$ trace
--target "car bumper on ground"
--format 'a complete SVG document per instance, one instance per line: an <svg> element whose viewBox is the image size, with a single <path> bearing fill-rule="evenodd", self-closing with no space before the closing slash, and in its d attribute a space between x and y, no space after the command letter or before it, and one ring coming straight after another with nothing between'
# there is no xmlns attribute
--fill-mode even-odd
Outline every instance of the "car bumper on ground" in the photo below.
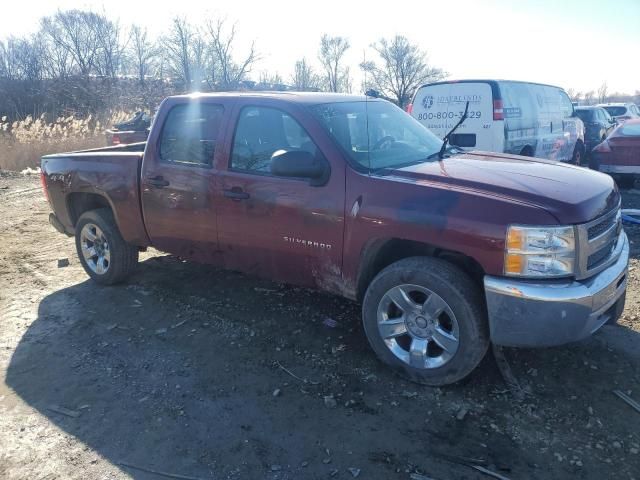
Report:
<svg viewBox="0 0 640 480"><path fill-rule="evenodd" d="M623 231L617 247L619 256L616 262L601 272L586 280L530 281L491 276L486 276L484 280L491 337L492 342L498 345L518 347L542 347L559 345L583 339L591 335L606 323L615 323L621 314L624 307L629 253L629 243L626 235Z"/></svg>

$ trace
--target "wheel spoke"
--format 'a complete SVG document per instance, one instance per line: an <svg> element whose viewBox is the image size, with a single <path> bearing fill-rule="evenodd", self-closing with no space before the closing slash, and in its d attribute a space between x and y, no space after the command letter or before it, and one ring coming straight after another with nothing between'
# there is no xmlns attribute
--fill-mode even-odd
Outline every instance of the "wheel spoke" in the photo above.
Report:
<svg viewBox="0 0 640 480"><path fill-rule="evenodd" d="M447 305L441 297L434 293L432 293L427 299L422 306L421 309L422 314L430 318L438 318L443 311L447 308Z"/></svg>
<svg viewBox="0 0 640 480"><path fill-rule="evenodd" d="M422 339L414 338L411 343L410 350L410 362L411 366L418 368L425 368L427 352L427 348L428 342L426 339Z"/></svg>
<svg viewBox="0 0 640 480"><path fill-rule="evenodd" d="M96 251L94 247L87 247L83 245L82 247L82 251L84 258L88 261L97 256L97 255Z"/></svg>
<svg viewBox="0 0 640 480"><path fill-rule="evenodd" d="M405 325L404 316L399 318L389 319L378 324L378 326L381 336L386 339L393 338L406 334L407 330Z"/></svg>
<svg viewBox="0 0 640 480"><path fill-rule="evenodd" d="M100 256L96 261L96 273L101 274L105 273L105 262L104 264L105 259L104 256Z"/></svg>
<svg viewBox="0 0 640 480"><path fill-rule="evenodd" d="M83 233L85 237L88 241L93 242L96 240L96 236L91 229L92 228L85 228Z"/></svg>
<svg viewBox="0 0 640 480"><path fill-rule="evenodd" d="M445 331L441 326L437 326L433 332L433 341L444 350L449 353L455 353L457 350L459 344L458 340L454 335L450 333Z"/></svg>
<svg viewBox="0 0 640 480"><path fill-rule="evenodd" d="M419 309L419 306L411 299L406 291L402 287L398 286L390 290L387 294L396 305L398 307L404 312L407 313Z"/></svg>

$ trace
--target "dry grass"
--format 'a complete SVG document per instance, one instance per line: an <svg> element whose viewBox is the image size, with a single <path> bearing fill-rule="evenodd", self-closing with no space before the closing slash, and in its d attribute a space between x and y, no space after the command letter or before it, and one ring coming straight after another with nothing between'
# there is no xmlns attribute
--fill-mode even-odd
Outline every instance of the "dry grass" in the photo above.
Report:
<svg viewBox="0 0 640 480"><path fill-rule="evenodd" d="M129 117L129 112L120 111L110 115L104 123L90 116L84 119L78 119L73 116L57 118L54 122L47 122L44 115L35 119L30 116L21 121L9 122L6 117L0 118L0 169L20 171L26 168L34 168L40 165L40 158L44 155L98 147L106 145L104 131L106 127Z"/></svg>

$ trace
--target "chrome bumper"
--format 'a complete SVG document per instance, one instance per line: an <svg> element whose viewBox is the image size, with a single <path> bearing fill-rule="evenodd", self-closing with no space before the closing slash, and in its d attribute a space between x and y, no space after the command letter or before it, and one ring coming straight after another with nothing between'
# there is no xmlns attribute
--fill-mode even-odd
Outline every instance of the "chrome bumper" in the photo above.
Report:
<svg viewBox="0 0 640 480"><path fill-rule="evenodd" d="M587 279L579 281L573 280L536 281L512 279L504 277L485 276L484 282L492 343L499 345L523 347L538 347L559 345L583 339L592 334L606 323L615 323L624 309L629 251L629 243L625 233L621 232L616 248L617 261L601 272Z"/></svg>

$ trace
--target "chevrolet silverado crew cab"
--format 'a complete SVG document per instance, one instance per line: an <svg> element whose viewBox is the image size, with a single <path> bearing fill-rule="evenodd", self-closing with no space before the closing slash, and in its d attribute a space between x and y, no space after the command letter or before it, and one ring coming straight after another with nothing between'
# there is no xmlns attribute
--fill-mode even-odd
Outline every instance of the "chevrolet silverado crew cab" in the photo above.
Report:
<svg viewBox="0 0 640 480"><path fill-rule="evenodd" d="M50 223L61 232L74 236L80 261L89 276L104 286L124 280L136 266L139 251L150 246L183 257L296 285L319 289L361 302L364 331L379 359L415 380L430 385L450 384L468 375L486 355L489 344L529 347L557 345L586 338L604 324L616 322L624 306L629 246L620 222L620 195L612 179L601 173L552 161L498 153L466 152L442 142L419 122L387 101L359 96L317 93L232 93L168 97L160 107L146 143L46 156L42 158L42 179L51 207Z"/></svg>

